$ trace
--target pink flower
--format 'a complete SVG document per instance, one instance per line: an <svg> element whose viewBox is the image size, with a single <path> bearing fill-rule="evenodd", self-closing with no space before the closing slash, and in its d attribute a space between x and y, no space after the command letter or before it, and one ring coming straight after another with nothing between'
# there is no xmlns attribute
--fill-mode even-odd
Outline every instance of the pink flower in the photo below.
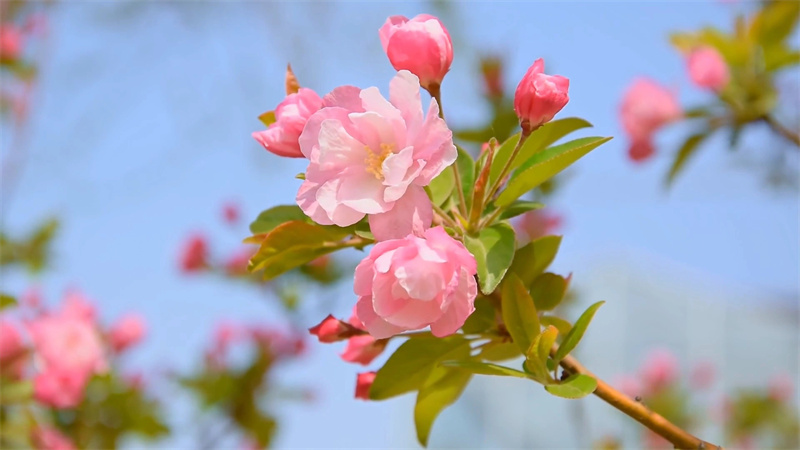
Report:
<svg viewBox="0 0 800 450"><path fill-rule="evenodd" d="M662 349L658 349L651 352L644 364L641 370L641 376L644 382L646 391L651 394L660 390L672 383L676 380L678 373L678 362L675 356L667 350Z"/></svg>
<svg viewBox="0 0 800 450"><path fill-rule="evenodd" d="M712 385L715 377L715 368L713 364L707 361L700 361L692 369L690 376L691 385L697 389L706 389Z"/></svg>
<svg viewBox="0 0 800 450"><path fill-rule="evenodd" d="M32 442L34 447L38 450L73 450L76 448L69 438L64 435L54 428L46 427L41 427L34 430L32 434Z"/></svg>
<svg viewBox="0 0 800 450"><path fill-rule="evenodd" d="M309 329L309 332L313 335L317 336L319 342L326 343L336 342L347 338L353 334L353 326L340 320L329 314L326 318L322 320L319 324Z"/></svg>
<svg viewBox="0 0 800 450"><path fill-rule="evenodd" d="M24 291L20 298L20 302L21 306L33 309L35 310L40 308L42 304L42 297L41 290L37 287L30 287Z"/></svg>
<svg viewBox="0 0 800 450"><path fill-rule="evenodd" d="M715 48L708 46L702 46L692 51L687 58L687 66L690 78L698 87L710 89L714 91L719 91L726 87L730 79L730 75L728 66L721 54Z"/></svg>
<svg viewBox="0 0 800 450"><path fill-rule="evenodd" d="M182 270L187 273L197 272L203 269L207 266L208 249L206 240L204 236L200 234L195 234L190 236L184 244L180 254L180 262Z"/></svg>
<svg viewBox="0 0 800 450"><path fill-rule="evenodd" d="M141 316L133 314L129 314L124 316L116 323L112 326L109 332L109 342L114 351L118 353L123 351L139 342L144 337L146 330L144 319Z"/></svg>
<svg viewBox="0 0 800 450"><path fill-rule="evenodd" d="M57 408L72 408L78 405L82 401L86 384L88 380L88 373L79 369L50 368L34 377L34 396L36 400L43 404Z"/></svg>
<svg viewBox="0 0 800 450"><path fill-rule="evenodd" d="M305 156L300 149L298 141L309 118L322 107L322 100L313 90L306 88L300 88L298 92L290 94L279 104L275 111L276 121L269 126L267 130L252 133L253 137L267 150L279 156L300 158Z"/></svg>
<svg viewBox="0 0 800 450"><path fill-rule="evenodd" d="M648 79L642 78L634 81L623 97L620 109L620 116L623 128L630 140L629 156L634 161L641 161L650 157L654 152L652 141L652 135L665 125L680 118L683 113L673 92Z"/></svg>
<svg viewBox="0 0 800 450"><path fill-rule="evenodd" d="M544 75L544 62L541 58L536 60L526 73L516 88L514 102L514 109L520 121L524 133L536 129L553 118L569 101L568 91L569 87L569 81L566 77L555 75Z"/></svg>
<svg viewBox="0 0 800 450"><path fill-rule="evenodd" d="M379 31L381 43L393 67L398 71L406 70L417 76L422 87L429 91L434 86L438 87L449 70L453 59L453 49L450 35L438 18L427 14L421 14L409 20L403 16L390 16Z"/></svg>
<svg viewBox="0 0 800 450"><path fill-rule="evenodd" d="M10 322L6 320L0 319L0 365L4 365L15 359L23 353L25 349L24 348L21 334L17 328Z"/></svg>
<svg viewBox="0 0 800 450"><path fill-rule="evenodd" d="M18 27L11 23L0 23L0 60L15 60L20 56L21 48L22 35Z"/></svg>
<svg viewBox="0 0 800 450"><path fill-rule="evenodd" d="M357 335L349 338L344 352L340 354L341 358L345 361L363 365L367 365L383 352L387 343L386 339L377 340L373 337L369 335Z"/></svg>
<svg viewBox="0 0 800 450"><path fill-rule="evenodd" d="M230 202L226 202L223 206L223 218L227 223L231 224L235 224L238 220L240 216L240 210L239 205L232 201Z"/></svg>
<svg viewBox="0 0 800 450"><path fill-rule="evenodd" d="M794 387L794 381L791 376L785 373L780 373L780 374L773 376L769 382L769 396L775 400L780 402L787 401L792 395Z"/></svg>
<svg viewBox="0 0 800 450"><path fill-rule="evenodd" d="M423 187L455 161L457 154L452 138L452 133L438 114L438 106L432 98L426 117L422 110L418 78L407 71L400 71L390 83L390 101L385 100L375 87L362 90L352 86L339 87L323 98L324 107L311 117L300 139L301 150L310 160L305 179L297 195L297 203L307 215L320 224L346 226L356 223L368 214L371 229L377 240L401 238L413 232L421 232L430 225L433 216L431 203Z"/></svg>
<svg viewBox="0 0 800 450"><path fill-rule="evenodd" d="M97 373L104 372L107 367L100 338L93 324L84 319L63 315L51 315L40 317L28 324L28 328L38 355L43 361L47 369L54 368L79 371L86 373Z"/></svg>
<svg viewBox="0 0 800 450"><path fill-rule="evenodd" d="M549 210L533 210L522 215L515 223L515 227L518 237L522 237L521 242L527 241L531 241L550 234L562 226L562 216L554 213Z"/></svg>
<svg viewBox="0 0 800 450"><path fill-rule="evenodd" d="M628 375L624 375L617 377L614 384L620 391L629 397L634 398L638 396L642 395L643 391L641 383L636 377Z"/></svg>
<svg viewBox="0 0 800 450"><path fill-rule="evenodd" d="M441 226L426 231L423 238L411 235L405 238L381 242L375 245L368 256L356 267L354 290L359 297L356 307L357 316L372 336L378 339L387 338L405 330L414 330L430 326L433 336L442 337L455 333L473 311L477 288L474 276L476 272L476 260L463 245L448 235Z"/></svg>
<svg viewBox="0 0 800 450"><path fill-rule="evenodd" d="M355 398L359 399L368 400L370 399L369 394L370 389L373 383L376 376L376 371L361 373L357 374L357 379L355 393Z"/></svg>
<svg viewBox="0 0 800 450"><path fill-rule="evenodd" d="M65 294L61 308L61 314L65 317L69 317L85 321L89 323L94 323L96 316L96 309L89 299L81 292L79 290L71 289Z"/></svg>

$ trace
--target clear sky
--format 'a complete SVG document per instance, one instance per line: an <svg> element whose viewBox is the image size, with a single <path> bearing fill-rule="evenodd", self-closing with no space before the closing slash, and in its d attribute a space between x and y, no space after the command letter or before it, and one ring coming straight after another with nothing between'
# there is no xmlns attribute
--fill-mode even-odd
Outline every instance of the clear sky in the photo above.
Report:
<svg viewBox="0 0 800 450"><path fill-rule="evenodd" d="M376 30L390 14L439 13L455 38L455 62L443 85L445 108L452 123L461 127L482 119L475 51L500 53L508 58L507 85L512 87L536 57L545 57L548 72L570 77L570 102L559 117L580 116L595 124L592 134L617 136L577 164L552 204L565 215L564 242L556 267L581 279L582 272L624 251L671 262L722 285L744 286L796 305L799 291L798 191L766 187L764 170L754 162L781 143L758 132L745 141L743 156L730 155L723 135L711 140L669 193L660 185L671 155L689 130L677 126L658 135L659 157L638 168L625 158L625 143L617 118L618 99L632 78L644 74L678 89L683 105L706 96L689 85L681 56L668 45L668 32L707 24L727 27L740 4L721 2L466 2L440 9L423 2L203 2L63 2L52 7L50 46L29 128L28 157L13 203L3 210L3 225L13 233L24 231L51 213L63 220L54 269L46 274L42 284L51 302L65 287L78 286L97 301L106 320L135 309L146 315L151 333L145 347L134 353L128 363L158 369L190 367L217 320L231 317L275 323L277 308L252 288L208 277L188 278L177 272L176 253L183 238L192 230L206 230L221 256L234 249L247 230L231 231L220 224L219 213L223 201L239 201L247 220L271 205L291 203L299 182L291 177L305 169L303 161L282 159L265 152L249 135L261 127L255 116L274 107L282 99L285 63L291 62L301 84L324 94L338 85L379 86L385 93L393 71L381 49ZM313 446L372 447L414 445L410 428L412 399L372 404L351 400L356 368L340 361L335 353L342 350L313 343L307 360L288 369L282 377L286 385L312 387L319 395L315 404L281 407L285 421L277 444L281 447ZM349 280L337 289L336 315L346 315L355 299ZM19 291L28 283L12 273L2 278L5 290ZM323 315L305 318L311 326ZM176 426L189 420L176 414ZM788 162L796 172L798 158Z"/></svg>

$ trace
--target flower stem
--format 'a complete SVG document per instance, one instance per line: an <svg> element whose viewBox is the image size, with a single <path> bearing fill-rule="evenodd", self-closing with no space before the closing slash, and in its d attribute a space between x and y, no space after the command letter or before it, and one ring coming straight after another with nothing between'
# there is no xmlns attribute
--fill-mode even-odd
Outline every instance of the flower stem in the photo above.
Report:
<svg viewBox="0 0 800 450"><path fill-rule="evenodd" d="M453 163L451 166L453 170L456 188L459 200L459 210L463 216L467 216L467 211L466 202L462 187L460 174L457 163ZM425 88L436 101L439 109L439 116L443 121L445 119L441 97L440 84L431 84Z"/></svg>
<svg viewBox="0 0 800 450"><path fill-rule="evenodd" d="M772 129L783 137L792 142L800 149L800 134L797 133L789 129L779 122L778 120L771 116L765 115L762 120L768 124Z"/></svg>
<svg viewBox="0 0 800 450"><path fill-rule="evenodd" d="M497 192L502 184L506 176L510 173L512 164L519 153L524 143L530 135L531 131L526 132L524 128L520 138L510 156L492 187L488 192L486 199L490 201Z"/></svg>
<svg viewBox="0 0 800 450"><path fill-rule="evenodd" d="M454 229L459 230L461 229L457 223L443 210L436 204L432 203L432 206L435 213L438 214L444 223Z"/></svg>

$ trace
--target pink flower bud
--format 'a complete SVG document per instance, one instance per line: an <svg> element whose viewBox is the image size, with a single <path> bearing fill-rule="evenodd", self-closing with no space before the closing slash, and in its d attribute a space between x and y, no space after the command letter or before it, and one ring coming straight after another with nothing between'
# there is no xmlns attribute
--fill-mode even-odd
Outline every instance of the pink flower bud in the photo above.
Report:
<svg viewBox="0 0 800 450"><path fill-rule="evenodd" d="M11 23L8 22L4 23L0 23L0 60L16 60L20 55L22 44L22 35L18 27Z"/></svg>
<svg viewBox="0 0 800 450"><path fill-rule="evenodd" d="M386 339L378 340L369 335L357 335L349 338L347 345L344 351L340 356L345 361L363 365L367 365L383 352L387 343Z"/></svg>
<svg viewBox="0 0 800 450"><path fill-rule="evenodd" d="M15 325L5 320L0 320L0 365L4 365L8 363L19 356L24 352L24 348L21 334Z"/></svg>
<svg viewBox="0 0 800 450"><path fill-rule="evenodd" d="M79 369L50 368L36 376L34 380L34 398L41 403L50 406L61 409L75 407L82 401L84 394L84 389L88 380L88 373Z"/></svg>
<svg viewBox="0 0 800 450"><path fill-rule="evenodd" d="M355 398L359 399L368 400L370 399L369 394L370 389L373 383L376 376L376 371L361 373L357 374L357 379L355 393Z"/></svg>
<svg viewBox="0 0 800 450"><path fill-rule="evenodd" d="M226 223L231 224L235 224L238 222L240 215L240 209L238 204L232 201L226 202L223 206L223 218Z"/></svg>
<svg viewBox="0 0 800 450"><path fill-rule="evenodd" d="M621 392L630 397L634 398L643 394L643 391L641 383L636 377L628 375L624 375L617 377L614 384Z"/></svg>
<svg viewBox="0 0 800 450"><path fill-rule="evenodd" d="M35 429L32 433L31 439L34 447L38 450L73 450L76 448L69 438L58 431L57 429L48 427L41 427Z"/></svg>
<svg viewBox="0 0 800 450"><path fill-rule="evenodd" d="M204 236L200 234L194 234L188 238L180 252L180 261L181 269L186 273L198 272L207 266L208 249L206 240Z"/></svg>
<svg viewBox="0 0 800 450"><path fill-rule="evenodd" d="M279 156L299 158L305 157L300 149L299 138L309 118L322 107L322 99L313 90L301 87L297 93L289 94L278 106L275 111L275 122L270 125L267 130L252 133L253 137L267 150Z"/></svg>
<svg viewBox="0 0 800 450"><path fill-rule="evenodd" d="M330 343L339 341L347 338L352 335L353 326L343 322L329 314L326 318L322 320L319 324L309 329L309 332L317 337L321 343Z"/></svg>
<svg viewBox="0 0 800 450"><path fill-rule="evenodd" d="M654 133L665 125L678 119L682 116L682 111L674 93L651 80L642 78L634 81L623 97L620 107L620 117L623 128L630 140L629 156L634 161L642 161L653 155L654 151L652 140Z"/></svg>
<svg viewBox="0 0 800 450"><path fill-rule="evenodd" d="M63 314L57 315L48 315L40 317L28 324L28 330L31 336L37 355L42 361L46 369L55 368L83 373L102 373L107 370L107 366L101 340L94 324L84 319Z"/></svg>
<svg viewBox="0 0 800 450"><path fill-rule="evenodd" d="M529 242L551 234L562 226L563 219L561 215L554 213L548 209L543 210L533 210L522 215L514 224L520 243Z"/></svg>
<svg viewBox="0 0 800 450"><path fill-rule="evenodd" d="M407 70L418 77L423 88L430 91L432 87L438 88L446 74L449 70L453 59L453 49L450 35L438 18L427 14L421 14L409 20L403 16L390 16L379 31L381 43L393 67L398 71Z"/></svg>
<svg viewBox="0 0 800 450"><path fill-rule="evenodd" d="M714 91L720 91L725 88L730 79L730 75L728 66L723 57L715 48L708 46L703 46L692 51L687 58L687 67L691 79L698 87L710 89Z"/></svg>
<svg viewBox="0 0 800 450"><path fill-rule="evenodd" d="M529 132L550 121L569 101L568 91L569 87L569 80L562 76L544 74L544 62L541 58L536 60L523 77L516 89L514 101L514 108L522 126L524 132Z"/></svg>
<svg viewBox="0 0 800 450"><path fill-rule="evenodd" d="M142 317L134 314L130 314L121 318L117 323L113 325L109 333L109 342L114 351L119 353L129 348L137 343L144 337L146 330L144 321Z"/></svg>

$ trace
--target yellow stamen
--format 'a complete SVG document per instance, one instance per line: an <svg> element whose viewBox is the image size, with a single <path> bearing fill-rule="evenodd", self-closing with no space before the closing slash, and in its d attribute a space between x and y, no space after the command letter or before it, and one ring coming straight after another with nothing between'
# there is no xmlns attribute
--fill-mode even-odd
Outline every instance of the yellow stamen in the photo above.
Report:
<svg viewBox="0 0 800 450"><path fill-rule="evenodd" d="M378 180L383 180L384 178L382 171L382 165L384 161L389 155L393 153L394 145L382 143L380 145L381 152L377 153L368 146L365 146L365 150L367 151L367 155L364 161L366 165L365 170L369 173L373 174Z"/></svg>

